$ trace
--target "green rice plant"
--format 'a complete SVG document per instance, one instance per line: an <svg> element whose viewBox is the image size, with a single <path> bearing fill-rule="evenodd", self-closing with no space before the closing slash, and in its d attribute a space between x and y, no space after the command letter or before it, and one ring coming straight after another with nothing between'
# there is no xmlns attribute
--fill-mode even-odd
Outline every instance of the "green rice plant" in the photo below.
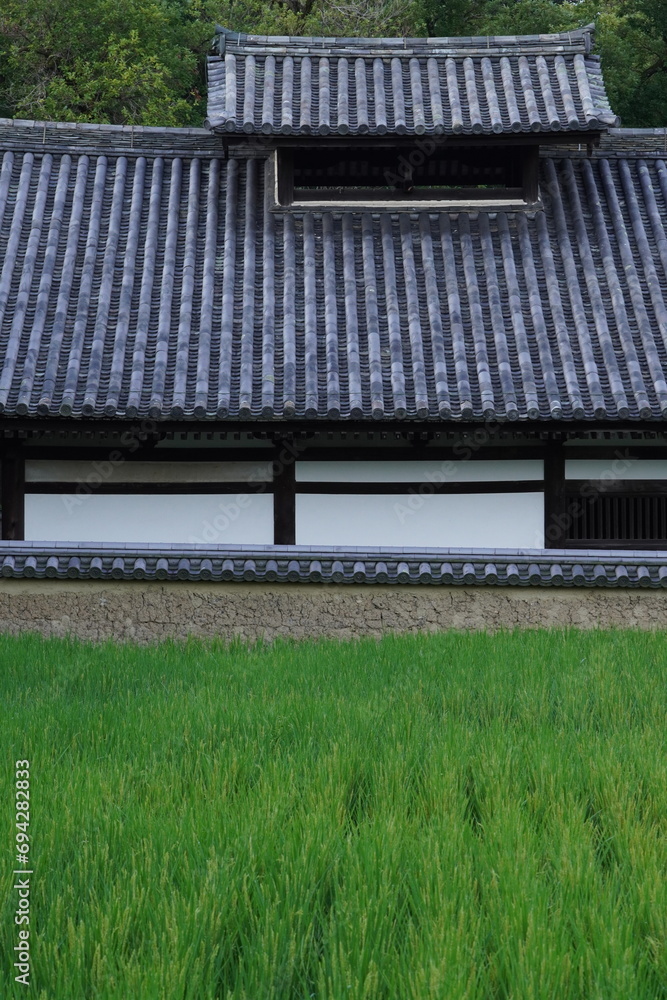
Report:
<svg viewBox="0 0 667 1000"><path fill-rule="evenodd" d="M172 643L152 648L0 636L1 821L0 996L61 1000L617 1000L666 1000L667 989L667 639L660 633L516 631L492 635L455 633L342 643L321 641L267 645ZM31 761L31 986L14 982L14 760Z"/></svg>

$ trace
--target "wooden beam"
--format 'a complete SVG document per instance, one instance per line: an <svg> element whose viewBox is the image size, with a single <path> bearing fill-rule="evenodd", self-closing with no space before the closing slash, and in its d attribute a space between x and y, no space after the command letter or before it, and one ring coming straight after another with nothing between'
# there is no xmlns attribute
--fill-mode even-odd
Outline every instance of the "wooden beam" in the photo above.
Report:
<svg viewBox="0 0 667 1000"><path fill-rule="evenodd" d="M545 548L561 548L565 547L568 534L569 516L566 506L565 495L565 454L561 439L553 439L547 443L544 458L544 501L545 523Z"/></svg>
<svg viewBox="0 0 667 1000"><path fill-rule="evenodd" d="M295 455L293 451L286 447L276 447L273 488L274 496L274 545L294 545L296 541L296 494Z"/></svg>
<svg viewBox="0 0 667 1000"><path fill-rule="evenodd" d="M401 440L400 444L352 443L342 446L337 442L311 443L305 440L300 447L300 459L322 461L357 461L386 460L443 462L450 461L503 460L539 460L543 458L544 444L528 443L524 445L502 444L481 447L474 443L443 444L425 445L420 442L411 443ZM121 460L125 463L184 462L211 463L238 462L270 462L274 457L274 447L267 442L266 447L254 447L204 446L200 448L161 448L145 452L141 450L126 452L122 447L112 448L101 446L77 446L75 454L66 442L62 442L31 444L27 456L33 460L71 461L107 461L112 454L112 461ZM665 458L665 449L654 448L650 457ZM581 457L606 458L607 454L601 448L600 453L587 454ZM614 459L618 454L618 449L608 452ZM580 457L578 453L567 457Z"/></svg>
<svg viewBox="0 0 667 1000"><path fill-rule="evenodd" d="M229 420L218 432L228 434L229 440L239 440L242 435L251 435L253 439L265 431L270 439L281 440L302 435L309 440L321 439L329 430L339 434L343 429L350 435L359 434L365 440L369 434L378 434L379 422L368 419L307 421L303 418L281 419L259 420ZM667 420L655 420L645 424L614 421L598 421L592 426L590 421L527 421L512 425L503 420L494 425L495 431L486 433L489 439L501 433L509 434L517 441L520 434L523 439L544 440L548 434L568 433L572 439L578 435L595 433L617 434L631 431L641 437L667 434ZM90 420L98 433L104 432L120 436L121 446L126 447L126 442L138 440L139 434L151 433L157 429L161 435L187 434L199 430L205 433L211 433L211 424L204 421L168 420L152 421L147 418L134 421L121 419ZM381 430L390 435L447 434L456 440L488 430L488 425L479 420L456 423L439 420L424 421L387 419L380 423ZM65 433L80 436L85 422L80 419L49 418L48 422L43 418L7 418L0 416L0 433L8 443L20 437L39 437L46 431L52 434Z"/></svg>
<svg viewBox="0 0 667 1000"><path fill-rule="evenodd" d="M25 535L24 521L25 499L25 461L23 451L20 447L15 446L3 452L1 460L1 475L2 539L16 541L24 539Z"/></svg>
<svg viewBox="0 0 667 1000"><path fill-rule="evenodd" d="M426 495L462 495L532 493L541 493L543 488L543 480L502 480L453 482L405 481L397 480L381 482L357 481L299 481L298 494L341 495L399 495L418 494L426 488Z"/></svg>

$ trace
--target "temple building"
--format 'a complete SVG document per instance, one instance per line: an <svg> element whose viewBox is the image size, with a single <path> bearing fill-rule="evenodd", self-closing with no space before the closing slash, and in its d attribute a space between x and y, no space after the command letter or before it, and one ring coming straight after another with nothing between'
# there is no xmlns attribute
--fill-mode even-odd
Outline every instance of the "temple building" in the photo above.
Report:
<svg viewBox="0 0 667 1000"><path fill-rule="evenodd" d="M667 579L667 422L667 131L623 130L608 103L591 26L572 33L516 37L402 39L259 37L219 29L208 65L208 116L205 129L175 129L0 120L0 411L2 536L0 566L7 577L520 585L663 586Z"/></svg>

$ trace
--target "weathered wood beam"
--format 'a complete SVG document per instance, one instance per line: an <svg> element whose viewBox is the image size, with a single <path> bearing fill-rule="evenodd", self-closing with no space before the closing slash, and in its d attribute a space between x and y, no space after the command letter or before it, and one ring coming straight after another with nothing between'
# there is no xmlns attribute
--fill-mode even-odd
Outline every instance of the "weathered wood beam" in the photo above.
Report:
<svg viewBox="0 0 667 1000"><path fill-rule="evenodd" d="M523 193L525 201L529 204L533 204L537 202L539 198L539 153L538 146L526 151L523 166Z"/></svg>
<svg viewBox="0 0 667 1000"><path fill-rule="evenodd" d="M1 457L1 481L0 494L2 526L2 540L24 540L25 534L25 461L23 450L19 447L14 446L4 451Z"/></svg>
<svg viewBox="0 0 667 1000"><path fill-rule="evenodd" d="M565 455L562 440L554 438L548 442L545 449L544 464L544 501L545 523L545 548L565 548L569 524L565 496Z"/></svg>
<svg viewBox="0 0 667 1000"><path fill-rule="evenodd" d="M274 492L274 545L292 545L296 543L296 493L295 454L292 449L285 447L277 447L275 453L274 476L273 486Z"/></svg>

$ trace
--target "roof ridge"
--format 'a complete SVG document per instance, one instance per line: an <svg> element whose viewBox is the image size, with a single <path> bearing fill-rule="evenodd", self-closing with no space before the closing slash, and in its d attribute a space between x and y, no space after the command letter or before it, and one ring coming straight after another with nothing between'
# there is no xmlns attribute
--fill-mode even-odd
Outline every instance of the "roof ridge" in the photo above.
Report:
<svg viewBox="0 0 667 1000"><path fill-rule="evenodd" d="M235 31L220 25L216 25L216 38L214 44L221 55L229 51L246 51L255 49L300 50L307 52L328 50L361 49L374 51L389 50L405 54L417 50L434 53L442 49L444 54L450 55L458 51L487 53L514 50L564 51L573 50L588 55L592 50L596 27L593 22L583 27L561 33L523 35L403 37L362 37L257 35Z"/></svg>
<svg viewBox="0 0 667 1000"><path fill-rule="evenodd" d="M102 152L120 151L124 153L154 151L158 153L179 152L187 153L214 152L220 145L220 138L206 128L117 125L102 123L57 122L37 120L0 118L0 148L22 146L33 149L41 146L52 149L72 150L93 149Z"/></svg>
<svg viewBox="0 0 667 1000"><path fill-rule="evenodd" d="M36 119L25 119L0 117L0 128L33 128L40 129L44 128L61 131L71 131L84 133L105 131L110 133L140 136L145 135L153 136L166 134L185 135L206 135L209 130L199 127L125 125L106 123L84 122L70 122Z"/></svg>

